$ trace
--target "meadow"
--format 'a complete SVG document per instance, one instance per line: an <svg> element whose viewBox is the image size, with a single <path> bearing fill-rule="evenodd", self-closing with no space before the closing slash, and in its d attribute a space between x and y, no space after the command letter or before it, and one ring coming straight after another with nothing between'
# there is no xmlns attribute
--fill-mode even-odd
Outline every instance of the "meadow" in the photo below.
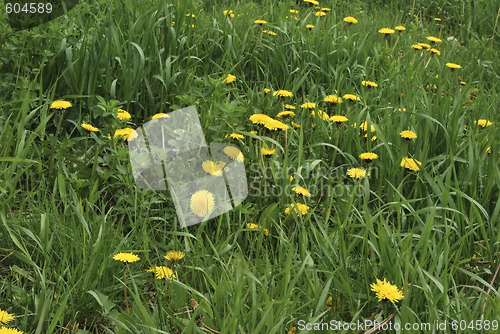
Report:
<svg viewBox="0 0 500 334"><path fill-rule="evenodd" d="M11 28L5 11L0 13L0 334L105 333L438 333L496 333L500 322L499 265L500 115L500 6L497 1L441 0L384 1L334 0L281 1L83 0L68 13L41 26L19 31ZM242 151L229 156L245 166L249 194L243 203L217 217L181 228L170 191L143 189L135 184L129 153L134 128L188 106L196 107L206 142L234 144ZM216 203L191 196L189 206L193 215L206 218ZM218 178L224 165L210 161L198 169L208 177ZM374 322L392 327L374 328Z"/></svg>

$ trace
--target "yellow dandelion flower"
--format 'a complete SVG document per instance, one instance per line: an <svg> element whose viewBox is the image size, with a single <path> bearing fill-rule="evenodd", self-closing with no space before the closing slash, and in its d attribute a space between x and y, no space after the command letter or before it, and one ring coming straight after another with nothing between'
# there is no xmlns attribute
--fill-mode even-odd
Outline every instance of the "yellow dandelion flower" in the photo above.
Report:
<svg viewBox="0 0 500 334"><path fill-rule="evenodd" d="M170 251L164 256L168 261L173 262L180 261L185 255L186 254L181 251Z"/></svg>
<svg viewBox="0 0 500 334"><path fill-rule="evenodd" d="M190 201L190 207L192 212L196 215L202 218L206 216L214 209L215 205L214 195L210 192L206 190L199 190L191 196Z"/></svg>
<svg viewBox="0 0 500 334"><path fill-rule="evenodd" d="M244 157L240 150L238 148L231 146L226 146L223 151L226 154L234 160L237 160L238 162L242 162L244 161Z"/></svg>
<svg viewBox="0 0 500 334"><path fill-rule="evenodd" d="M311 196L309 191L305 188L299 186L297 187L293 187L292 190L298 194L309 197Z"/></svg>
<svg viewBox="0 0 500 334"><path fill-rule="evenodd" d="M152 119L161 118L169 118L170 116L168 114L164 113L158 113L154 115L153 114Z"/></svg>
<svg viewBox="0 0 500 334"><path fill-rule="evenodd" d="M296 107L292 105L288 104L286 104L285 107L285 109L294 110L296 109Z"/></svg>
<svg viewBox="0 0 500 334"><path fill-rule="evenodd" d="M264 20L258 19L260 20L256 20L253 22L260 25L264 24L266 24L268 23Z"/></svg>
<svg viewBox="0 0 500 334"><path fill-rule="evenodd" d="M316 107L316 103L313 103L307 102L301 105L302 108L314 109Z"/></svg>
<svg viewBox="0 0 500 334"><path fill-rule="evenodd" d="M223 162L219 161L218 163L214 163L214 162L210 160L210 161L207 160L202 163L202 167L206 173L207 173L214 176L222 176L222 169L227 165Z"/></svg>
<svg viewBox="0 0 500 334"><path fill-rule="evenodd" d="M310 209L307 205L300 203L295 204L290 204L285 210L285 214L290 214L292 211L293 210L289 207L292 207L295 213L301 212L300 213L303 215L305 215L308 211Z"/></svg>
<svg viewBox="0 0 500 334"><path fill-rule="evenodd" d="M290 11L290 13L294 14L298 14L299 12L300 11L293 9L288 10Z"/></svg>
<svg viewBox="0 0 500 334"><path fill-rule="evenodd" d="M51 109L67 109L73 106L72 105L70 102L61 100L57 100L59 101L54 101L50 106Z"/></svg>
<svg viewBox="0 0 500 334"><path fill-rule="evenodd" d="M83 123L82 122L81 127L84 129L90 132L98 132L99 130L98 128L91 125L89 124Z"/></svg>
<svg viewBox="0 0 500 334"><path fill-rule="evenodd" d="M322 11L319 11L315 13L315 16L321 17L326 15L326 13Z"/></svg>
<svg viewBox="0 0 500 334"><path fill-rule="evenodd" d="M169 268L165 266L157 266L155 267L145 271L150 272L156 273L155 274L156 279L165 279L170 278L175 279L176 277L172 269Z"/></svg>
<svg viewBox="0 0 500 334"><path fill-rule="evenodd" d="M121 120L130 120L131 118L131 114L126 111L122 109L118 109L117 117Z"/></svg>
<svg viewBox="0 0 500 334"><path fill-rule="evenodd" d="M358 156L363 160L366 160L370 162L371 160L375 160L378 159L378 155L376 153L368 152L367 153L363 153Z"/></svg>
<svg viewBox="0 0 500 334"><path fill-rule="evenodd" d="M366 121L362 123L361 122L360 129L362 129L363 131L367 131L368 127L368 125ZM374 124L370 124L370 130L371 132L375 132L376 131L374 126L372 125Z"/></svg>
<svg viewBox="0 0 500 334"><path fill-rule="evenodd" d="M403 26L397 26L396 25L395 30L398 30L400 32L404 31L407 29Z"/></svg>
<svg viewBox="0 0 500 334"><path fill-rule="evenodd" d="M434 43L440 43L443 41L440 39L432 36L428 36L427 38L426 36L426 39Z"/></svg>
<svg viewBox="0 0 500 334"><path fill-rule="evenodd" d="M400 133L400 135L401 137L407 139L413 139L417 138L417 134L412 131L408 130L405 130Z"/></svg>
<svg viewBox="0 0 500 334"><path fill-rule="evenodd" d="M134 129L130 128L126 128L122 129L117 129L114 134L114 138L122 137L124 141L125 140L128 140L130 135L135 132ZM137 132L136 135L137 137Z"/></svg>
<svg viewBox="0 0 500 334"><path fill-rule="evenodd" d="M411 47L416 50L421 50L422 48L422 46L418 44L413 44Z"/></svg>
<svg viewBox="0 0 500 334"><path fill-rule="evenodd" d="M462 68L461 65L459 65L455 63L446 63L446 66L452 69L460 69Z"/></svg>
<svg viewBox="0 0 500 334"><path fill-rule="evenodd" d="M277 117L281 118L285 118L294 117L296 114L292 111L283 111L279 113L278 112Z"/></svg>
<svg viewBox="0 0 500 334"><path fill-rule="evenodd" d="M229 136L233 139L244 139L244 135L235 133L231 133Z"/></svg>
<svg viewBox="0 0 500 334"><path fill-rule="evenodd" d="M310 30L314 28L315 26L311 24L307 24L306 27L306 28Z"/></svg>
<svg viewBox="0 0 500 334"><path fill-rule="evenodd" d="M441 18L434 18L435 21L441 21Z"/></svg>
<svg viewBox="0 0 500 334"><path fill-rule="evenodd" d="M348 16L344 18L343 21L349 23L353 24L357 24L358 22L359 21L355 18L351 16Z"/></svg>
<svg viewBox="0 0 500 334"><path fill-rule="evenodd" d="M266 94L270 92L272 90L268 88L264 88L264 93Z"/></svg>
<svg viewBox="0 0 500 334"><path fill-rule="evenodd" d="M371 284L371 291L375 292L379 302L385 299L389 300L391 302L397 302L403 299L404 297L403 295L397 287L397 286L390 284L384 277L384 281L376 280L376 283Z"/></svg>
<svg viewBox="0 0 500 334"><path fill-rule="evenodd" d="M324 102L330 103L333 104L338 104L342 103L342 98L341 98L334 94L335 95L328 95L328 96L324 98Z"/></svg>
<svg viewBox="0 0 500 334"><path fill-rule="evenodd" d="M493 124L492 122L485 119L480 119L476 121L473 122L476 124L482 127L483 128L490 126Z"/></svg>
<svg viewBox="0 0 500 334"><path fill-rule="evenodd" d="M268 156L272 155L276 153L276 149L271 149L261 148L261 153L264 155Z"/></svg>
<svg viewBox="0 0 500 334"><path fill-rule="evenodd" d="M329 120L329 118L328 114L324 113L322 110L318 110L318 117L323 119L323 121L325 121ZM315 116L315 111L312 111L311 114L313 116Z"/></svg>
<svg viewBox="0 0 500 334"><path fill-rule="evenodd" d="M328 12L332 10L331 9L326 7L322 7L324 8L319 9L324 12Z"/></svg>
<svg viewBox="0 0 500 334"><path fill-rule="evenodd" d="M407 157L406 157L402 159L401 166L402 167L406 168L413 171L418 171L420 170L419 166L421 165L421 162L415 159Z"/></svg>
<svg viewBox="0 0 500 334"><path fill-rule="evenodd" d="M247 223L246 226L249 229L253 229L257 230L258 229L262 229L264 233L266 237L269 233L267 229L265 228L263 228L263 230L260 225L252 223Z"/></svg>
<svg viewBox="0 0 500 334"><path fill-rule="evenodd" d="M429 51L434 54L439 55L441 54L440 51L434 48L431 48Z"/></svg>
<svg viewBox="0 0 500 334"><path fill-rule="evenodd" d="M343 97L343 99L345 99L353 101L361 101L361 98L353 94L345 94Z"/></svg>
<svg viewBox="0 0 500 334"><path fill-rule="evenodd" d="M293 122L291 123L292 125L295 129L298 129L302 126L300 124Z"/></svg>
<svg viewBox="0 0 500 334"><path fill-rule="evenodd" d="M365 169L357 168L352 168L347 171L347 175L353 178L358 178L358 179L366 176L366 171Z"/></svg>
<svg viewBox="0 0 500 334"><path fill-rule="evenodd" d="M136 262L140 260L139 256L135 255L132 253L119 253L115 255L114 254L113 259L119 261L126 263L131 263Z"/></svg>
<svg viewBox="0 0 500 334"><path fill-rule="evenodd" d="M273 96L284 97L292 97L293 95L293 93L289 91L285 90L278 90L273 93Z"/></svg>
<svg viewBox="0 0 500 334"><path fill-rule="evenodd" d="M25 334L24 332L17 330L19 329L5 327L1 327L0 330L0 334Z"/></svg>
<svg viewBox="0 0 500 334"><path fill-rule="evenodd" d="M335 115L330 117L330 121L332 121L339 124L343 122L349 121L347 120L349 119L344 116L336 115Z"/></svg>
<svg viewBox="0 0 500 334"><path fill-rule="evenodd" d="M379 30L379 33L385 34L387 37L389 34L393 34L395 31L393 29L387 28L383 28Z"/></svg>
<svg viewBox="0 0 500 334"><path fill-rule="evenodd" d="M426 49L429 50L431 49L431 46L429 44L425 43L419 43L417 44L421 46L421 47Z"/></svg>
<svg viewBox="0 0 500 334"><path fill-rule="evenodd" d="M315 0L303 0L303 1L308 3L312 5L319 5L319 2Z"/></svg>
<svg viewBox="0 0 500 334"><path fill-rule="evenodd" d="M228 76L221 82L226 83L230 83L236 81L236 76L232 75L233 74L228 74Z"/></svg>
<svg viewBox="0 0 500 334"><path fill-rule="evenodd" d="M378 87L378 84L374 83L376 82L370 81L362 81L362 85L368 87Z"/></svg>
<svg viewBox="0 0 500 334"><path fill-rule="evenodd" d="M4 324L8 324L10 322L15 319L15 315L14 314L10 314L5 311L4 311L0 309L0 323Z"/></svg>

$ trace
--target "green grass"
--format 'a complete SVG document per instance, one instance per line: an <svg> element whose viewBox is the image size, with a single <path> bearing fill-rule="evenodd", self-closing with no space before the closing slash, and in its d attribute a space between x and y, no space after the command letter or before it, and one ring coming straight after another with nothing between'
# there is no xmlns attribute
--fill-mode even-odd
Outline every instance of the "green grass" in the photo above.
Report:
<svg viewBox="0 0 500 334"><path fill-rule="evenodd" d="M499 120L500 33L498 4L493 1L320 1L320 6L332 9L320 18L309 4L299 1L99 1L80 2L74 10L51 22L27 31L11 31L5 13L0 19L0 309L16 316L7 326L28 333L208 333L211 329L224 333L285 333L295 327L297 333L325 333L329 331L303 328L305 323L382 321L392 316L393 324L448 322L447 332L453 332L452 321L500 321L500 298L497 273L500 235L497 225L500 218ZM219 217L181 229L169 191L143 190L134 185L127 142L113 137L115 129L142 126L158 113L166 113L195 104L207 142L231 142L242 148L250 194L242 204ZM248 120L251 115L260 112L275 118L287 103L295 106L296 117L282 121L291 127L286 131L271 131ZM395 304L378 300L370 285L385 278L400 289L405 297ZM427 42L426 36L441 37L440 56L410 48L414 43ZM328 107L322 100L330 94L356 94L361 100ZM155 266L170 266L177 279L157 279L146 270ZM122 251L140 255L140 261L124 265L112 257ZM330 115L346 115L348 122L337 125L318 116L319 108ZM410 171L400 166L405 155L421 162L420 171ZM286 207L301 202L311 207L305 214L285 214ZM178 264L169 263L163 256L172 249L187 253ZM352 167L366 168L370 176L356 180L345 174ZM407 30L386 37L377 30L402 24ZM49 108L53 100L69 100L73 106L63 111ZM369 164L358 157L362 152L375 152L379 158ZM296 195L289 185L308 188L311 198ZM398 133L411 129L419 137L406 142ZM290 90L294 96L281 99L271 93L280 89ZM116 118L119 107L133 115L129 121ZM301 105L306 102L316 102L315 116ZM91 134L80 126L86 122L101 129ZM359 23L348 26L342 18L355 15ZM260 148L276 149L275 155L263 157ZM481 118L493 123L485 129L474 123ZM376 81L378 88L363 87L362 80ZM364 121L376 131L361 132L359 127ZM235 83L221 82L230 73L237 77ZM225 136L233 132L245 135L236 141ZM463 67L453 71L445 66L450 61ZM261 231L247 228L247 223L259 224ZM224 16L223 10L233 10L235 18ZM258 18L268 22L261 27L253 22ZM493 326L477 332L494 333ZM124 276L126 280L127 301L124 296Z"/></svg>

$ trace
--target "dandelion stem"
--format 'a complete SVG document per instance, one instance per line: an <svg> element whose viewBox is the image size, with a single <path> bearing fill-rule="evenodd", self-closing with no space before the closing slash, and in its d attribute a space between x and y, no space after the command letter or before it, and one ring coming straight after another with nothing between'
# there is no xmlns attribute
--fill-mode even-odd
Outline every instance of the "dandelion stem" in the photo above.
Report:
<svg viewBox="0 0 500 334"><path fill-rule="evenodd" d="M128 300L127 294L126 279L126 264L124 263L124 295L126 307L127 314L130 314Z"/></svg>

